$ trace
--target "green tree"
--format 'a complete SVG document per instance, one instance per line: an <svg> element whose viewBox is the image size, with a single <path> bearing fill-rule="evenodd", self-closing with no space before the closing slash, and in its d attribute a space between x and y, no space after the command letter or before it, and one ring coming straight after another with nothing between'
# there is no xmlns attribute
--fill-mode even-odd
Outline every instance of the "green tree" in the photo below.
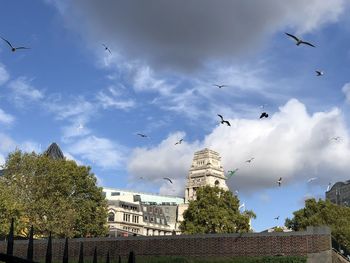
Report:
<svg viewBox="0 0 350 263"><path fill-rule="evenodd" d="M16 232L19 235L28 235L29 225L34 225L36 236L47 236L50 230L55 237L74 237L105 236L108 231L106 219L107 217L107 203L102 193L102 188L96 186L96 178L89 167L83 166L79 166L73 161L62 159L54 159L44 154L40 155L34 153L24 153L18 150L9 154L4 167L5 171L3 176L0 181L0 211L2 215L0 218L0 234L8 229L10 218L14 217L17 223Z"/></svg>
<svg viewBox="0 0 350 263"><path fill-rule="evenodd" d="M232 192L224 190L218 187L203 186L197 189L197 196L196 200L190 201L188 208L183 215L184 220L181 222L180 229L184 234L209 233L233 233L250 232L250 227L249 222L251 218L256 218L255 214L251 211L245 211L244 213L240 213L239 208L239 202L238 198L232 195Z"/></svg>
<svg viewBox="0 0 350 263"><path fill-rule="evenodd" d="M323 200L319 199L318 203L315 199L309 199L305 201L305 208L298 210L293 213L294 217L291 219L287 218L284 225L296 231L305 230L307 226L314 226L327 225L331 228L332 234L338 242L350 249L350 208L342 206L339 206L330 202L329 200Z"/></svg>

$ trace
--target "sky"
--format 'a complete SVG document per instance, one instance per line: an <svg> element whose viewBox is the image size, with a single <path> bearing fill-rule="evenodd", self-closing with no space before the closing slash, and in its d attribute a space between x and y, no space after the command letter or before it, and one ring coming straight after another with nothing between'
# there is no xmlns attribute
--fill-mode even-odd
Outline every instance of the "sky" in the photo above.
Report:
<svg viewBox="0 0 350 263"><path fill-rule="evenodd" d="M15 0L2 3L0 10L0 36L11 42L14 47L30 47L12 52L5 40L0 42L0 164L4 163L9 153L15 150L42 152L53 142L58 143L67 158L91 167L100 186L171 195L184 196L184 187L194 152L206 148L219 151L225 171L237 169L236 175L226 181L231 191L238 191L240 202L258 215L251 225L256 232L270 227L284 224L284 220L303 207L306 198L324 198L328 184L350 179L350 117L350 29L349 4L344 0L296 0L292 2L273 0L240 1L236 0L153 0L149 1L93 0L54 0L22 1ZM290 33L317 46L298 45L285 32ZM217 114L221 114L232 126L222 125ZM259 118L262 112L268 113L268 118ZM276 182L281 176L283 181L280 188ZM173 185L166 181L163 177L172 178ZM315 70L324 72L323 76L317 76ZM144 139L137 133L147 134ZM251 164L244 162L253 157ZM226 85L220 89L215 84ZM181 138L183 143L174 145Z"/></svg>

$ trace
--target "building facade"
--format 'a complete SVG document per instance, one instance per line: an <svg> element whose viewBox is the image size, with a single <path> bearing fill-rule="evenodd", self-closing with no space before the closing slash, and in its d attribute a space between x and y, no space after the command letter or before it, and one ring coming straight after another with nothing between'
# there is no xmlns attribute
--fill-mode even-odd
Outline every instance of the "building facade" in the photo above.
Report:
<svg viewBox="0 0 350 263"><path fill-rule="evenodd" d="M344 182L338 182L333 185L325 194L326 194L326 199L330 200L332 203L343 206L350 206L350 180L348 180Z"/></svg>
<svg viewBox="0 0 350 263"><path fill-rule="evenodd" d="M221 164L221 158L218 153L212 150L205 148L206 149L196 152L195 152L191 167L190 168L185 189L185 203L196 199L196 191L199 187L207 185L213 186L217 186L225 190L229 190L226 184L226 178L224 174L224 170Z"/></svg>
<svg viewBox="0 0 350 263"><path fill-rule="evenodd" d="M111 188L104 188L103 191L108 202L108 223L110 230L110 236L117 236L140 235L146 236L153 235L171 235L178 226L177 217L178 205L184 203L184 198L162 195L124 190Z"/></svg>
<svg viewBox="0 0 350 263"><path fill-rule="evenodd" d="M206 148L195 153L187 178L184 195L184 198L172 196L160 195L109 188L102 188L108 203L108 221L111 236L141 235L145 236L156 235L164 235L181 234L179 226L183 218L183 213L188 207L189 201L196 199L196 191L199 187L207 185L213 186L217 186L225 190L229 190L226 184L226 178L224 174L224 170L221 164L221 158L217 152Z"/></svg>

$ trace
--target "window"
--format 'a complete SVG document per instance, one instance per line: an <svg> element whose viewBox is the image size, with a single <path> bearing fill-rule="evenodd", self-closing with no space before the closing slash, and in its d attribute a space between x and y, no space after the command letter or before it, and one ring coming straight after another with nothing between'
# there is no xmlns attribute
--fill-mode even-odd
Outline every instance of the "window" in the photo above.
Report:
<svg viewBox="0 0 350 263"><path fill-rule="evenodd" d="M139 202L137 201L141 202L141 196L139 195L133 195L133 198L134 202Z"/></svg>
<svg viewBox="0 0 350 263"><path fill-rule="evenodd" d="M147 207L145 206L143 206L143 211L146 212L147 211Z"/></svg>
<svg viewBox="0 0 350 263"><path fill-rule="evenodd" d="M148 216L144 216L144 220L148 221L146 220L148 220Z"/></svg>
<svg viewBox="0 0 350 263"><path fill-rule="evenodd" d="M156 219L156 223L160 223L160 218L157 217Z"/></svg>
<svg viewBox="0 0 350 263"><path fill-rule="evenodd" d="M134 223L138 223L139 222L138 217L139 216L133 215L132 218L132 222Z"/></svg>
<svg viewBox="0 0 350 263"><path fill-rule="evenodd" d="M120 192L111 192L111 196L119 196L120 194Z"/></svg>
<svg viewBox="0 0 350 263"><path fill-rule="evenodd" d="M151 217L150 220L152 223L154 221L154 217Z"/></svg>
<svg viewBox="0 0 350 263"><path fill-rule="evenodd" d="M108 221L110 222L114 222L115 220L115 214L113 212L109 212L108 215Z"/></svg>

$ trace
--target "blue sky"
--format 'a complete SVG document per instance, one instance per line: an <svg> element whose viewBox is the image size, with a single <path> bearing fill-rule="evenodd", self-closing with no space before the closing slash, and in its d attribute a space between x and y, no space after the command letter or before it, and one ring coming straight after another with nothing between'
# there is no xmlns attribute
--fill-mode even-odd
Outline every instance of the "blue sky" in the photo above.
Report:
<svg viewBox="0 0 350 263"><path fill-rule="evenodd" d="M17 147L25 151L43 151L54 141L58 143L67 157L92 168L102 186L183 196L185 180L195 151L208 147L219 152L225 171L239 168L236 176L228 180L229 189L239 191L239 197L246 207L256 212L258 218L253 221L253 228L258 231L284 223L284 219L303 206L304 199L310 197L323 198L328 184L349 179L350 160L349 127L350 79L350 19L346 15L350 6L343 0L335 0L330 3L326 0L294 1L288 4L275 0L257 1L170 1L156 0L152 2L101 0L56 1L48 0L30 2L16 0L1 4L0 13L0 36L9 40L15 46L27 46L31 49L12 52L3 40L0 45L0 163ZM315 44L316 48L296 44L283 33L289 32ZM218 113L231 122L231 127L219 125ZM270 114L268 119L258 119L263 110ZM173 179L174 183L171 187L163 180L165 176ZM322 70L325 74L318 78L314 70ZM276 182L279 177L283 178L282 186L278 188ZM212 84L226 84L221 90ZM137 133L148 134L148 138L140 138ZM174 145L180 138L185 138L181 145ZM244 162L251 157L256 158L249 164ZM102 45L110 47L111 55ZM313 182L306 182L313 177L318 177ZM279 215L281 219L277 222L273 219Z"/></svg>

